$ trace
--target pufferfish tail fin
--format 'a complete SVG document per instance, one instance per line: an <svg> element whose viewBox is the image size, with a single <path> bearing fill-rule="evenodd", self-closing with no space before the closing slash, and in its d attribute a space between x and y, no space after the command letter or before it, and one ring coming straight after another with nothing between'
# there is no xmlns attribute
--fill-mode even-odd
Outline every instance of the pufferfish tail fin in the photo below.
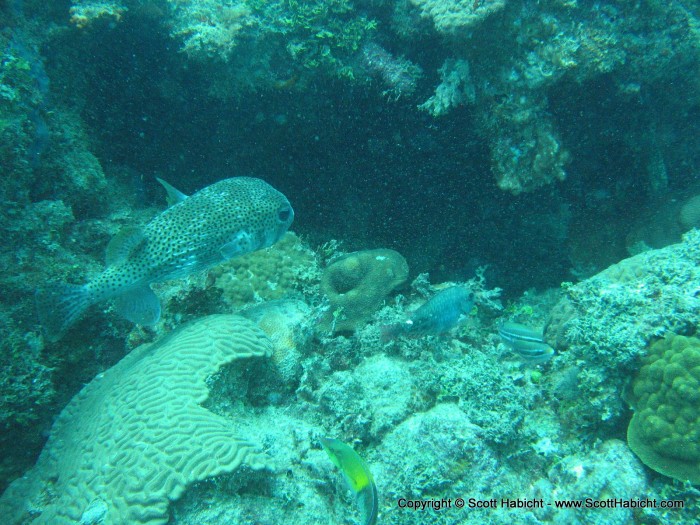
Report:
<svg viewBox="0 0 700 525"><path fill-rule="evenodd" d="M37 312L45 336L49 341L54 342L60 339L68 328L75 323L92 302L90 292L86 286L65 284L57 284L38 289L35 294L35 300Z"/></svg>

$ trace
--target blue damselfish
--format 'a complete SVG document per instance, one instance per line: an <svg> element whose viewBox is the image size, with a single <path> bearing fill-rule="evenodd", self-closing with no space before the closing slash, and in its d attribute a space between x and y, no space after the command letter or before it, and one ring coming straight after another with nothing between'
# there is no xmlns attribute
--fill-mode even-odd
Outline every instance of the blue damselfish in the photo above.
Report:
<svg viewBox="0 0 700 525"><path fill-rule="evenodd" d="M461 286L453 286L439 292L419 308L404 322L382 327L382 340L386 341L401 335L406 335L418 337L428 335L437 335L448 331L457 325L462 317L468 314L474 306L474 294L469 290Z"/></svg>

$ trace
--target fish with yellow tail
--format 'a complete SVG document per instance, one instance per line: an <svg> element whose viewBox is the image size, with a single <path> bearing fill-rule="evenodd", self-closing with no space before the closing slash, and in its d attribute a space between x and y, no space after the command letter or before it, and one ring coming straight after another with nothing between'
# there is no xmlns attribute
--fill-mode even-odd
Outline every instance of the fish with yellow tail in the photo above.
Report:
<svg viewBox="0 0 700 525"><path fill-rule="evenodd" d="M184 277L228 260L272 245L283 236L293 221L294 212L286 197L261 179L246 177L236 177L219 181L188 197L160 179L168 194L168 203L172 205L142 228L129 228L116 235L108 245L106 254L107 268L93 280L83 285L58 284L39 289L36 293L37 312L46 337L51 341L57 341L90 305L112 299L118 312L127 319L137 324L153 325L160 319L160 302L150 287L151 283Z"/></svg>
<svg viewBox="0 0 700 525"><path fill-rule="evenodd" d="M347 483L356 496L362 515L364 525L374 525L377 519L378 509L378 495L372 475L365 461L348 445L334 438L320 438L321 445L331 460L341 471Z"/></svg>

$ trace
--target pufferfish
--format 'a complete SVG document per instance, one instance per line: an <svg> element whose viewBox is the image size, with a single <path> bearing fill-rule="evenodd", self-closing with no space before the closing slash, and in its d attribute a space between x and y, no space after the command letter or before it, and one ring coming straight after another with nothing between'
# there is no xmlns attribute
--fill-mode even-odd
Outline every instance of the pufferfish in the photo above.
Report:
<svg viewBox="0 0 700 525"><path fill-rule="evenodd" d="M129 228L116 235L108 245L106 256L107 267L103 273L84 285L57 284L38 289L36 293L37 311L47 339L56 342L90 305L114 298L116 310L127 319L140 325L153 325L159 320L161 309L159 300L150 287L151 283L184 277L228 260L272 245L284 235L293 221L294 212L286 197L261 179L246 177L236 177L219 181L188 197L164 181L158 179L167 191L170 207L141 228Z"/></svg>

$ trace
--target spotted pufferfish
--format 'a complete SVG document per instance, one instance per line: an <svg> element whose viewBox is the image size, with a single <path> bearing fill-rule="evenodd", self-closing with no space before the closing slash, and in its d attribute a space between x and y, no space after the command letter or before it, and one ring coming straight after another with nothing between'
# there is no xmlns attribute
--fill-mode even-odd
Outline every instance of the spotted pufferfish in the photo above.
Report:
<svg viewBox="0 0 700 525"><path fill-rule="evenodd" d="M184 277L228 260L272 245L284 235L293 221L294 212L286 197L261 179L247 177L236 177L219 181L188 197L164 181L158 179L168 192L168 202L171 206L142 228L127 228L115 236L108 245L106 256L107 267L103 273L84 285L58 284L39 288L36 293L37 312L46 337L52 341L57 341L90 305L112 299L118 312L127 319L140 325L153 325L159 320L161 311L160 301L150 287L151 283Z"/></svg>

